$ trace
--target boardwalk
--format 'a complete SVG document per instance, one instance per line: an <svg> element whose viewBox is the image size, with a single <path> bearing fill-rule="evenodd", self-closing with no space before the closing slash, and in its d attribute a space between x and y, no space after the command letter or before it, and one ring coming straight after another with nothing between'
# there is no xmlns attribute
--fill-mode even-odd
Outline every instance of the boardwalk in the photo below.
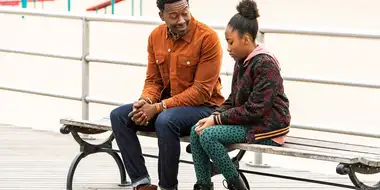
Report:
<svg viewBox="0 0 380 190"><path fill-rule="evenodd" d="M11 190L19 189L32 190L41 190L45 189L54 190L61 190L65 189L65 181L68 168L72 160L79 150L77 145L70 135L63 135L56 133L22 128L6 125L0 125L0 190ZM132 189L129 187L125 188L121 188L116 185L119 180L117 167L111 157L105 154L95 154L86 158L79 164L74 183L75 189L107 190L126 189ZM322 189L344 189L323 185L255 175L247 174L252 189L295 189L299 190ZM277 174L288 174L294 176L315 179L327 180L347 184L351 184L346 176L330 176L312 173L305 171L292 171L279 168L261 169L262 170L268 170ZM184 164L180 164L180 190L190 190L195 180L192 165ZM157 183L156 164L156 160L147 158L146 161L154 183ZM221 183L222 179L220 175L213 179L217 190L225 189ZM144 147L144 152L152 153L157 152L156 147ZM189 158L188 154L184 153L182 158ZM247 167L243 163L241 167Z"/></svg>

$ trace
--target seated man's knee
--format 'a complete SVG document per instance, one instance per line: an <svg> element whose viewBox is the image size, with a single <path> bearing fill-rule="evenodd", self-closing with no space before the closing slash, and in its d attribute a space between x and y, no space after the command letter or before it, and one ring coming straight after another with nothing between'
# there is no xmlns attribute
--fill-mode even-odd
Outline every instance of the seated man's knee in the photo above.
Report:
<svg viewBox="0 0 380 190"><path fill-rule="evenodd" d="M133 110L133 106L132 104L128 104L116 108L112 110L110 114L110 118L112 126L112 128L114 131L119 129L120 125L115 124L120 122L125 123L128 118L128 114Z"/></svg>
<svg viewBox="0 0 380 190"><path fill-rule="evenodd" d="M155 126L157 137L165 137L168 133L171 134L178 134L179 136L180 132L179 128L176 124L174 118L175 120L175 113L171 110L167 110L167 111L160 113L157 118L155 122Z"/></svg>

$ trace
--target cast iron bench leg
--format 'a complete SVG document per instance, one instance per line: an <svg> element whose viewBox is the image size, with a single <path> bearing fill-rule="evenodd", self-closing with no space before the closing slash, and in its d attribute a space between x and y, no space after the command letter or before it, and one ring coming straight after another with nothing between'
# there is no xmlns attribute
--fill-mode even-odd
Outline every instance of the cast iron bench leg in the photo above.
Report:
<svg viewBox="0 0 380 190"><path fill-rule="evenodd" d="M380 181L376 184L372 186L368 185L367 185L362 182L357 178L356 173L367 174L373 174L380 173L380 167L372 167L366 166L359 164L353 164L351 165L347 164L343 164L341 163L337 166L336 171L337 173L343 175L348 175L350 179L355 186L356 187L361 190L379 190L380 188Z"/></svg>
<svg viewBox="0 0 380 190"><path fill-rule="evenodd" d="M130 182L127 181L126 177L126 173L124 165L117 151L112 149L112 142L114 138L113 134L110 135L107 140L102 143L98 145L96 145L90 144L83 140L78 134L78 130L82 131L86 129L80 129L73 127L67 126L62 127L60 132L66 134L71 132L72 135L75 140L80 146L80 153L76 156L72 162L68 172L67 178L66 187L67 190L71 190L73 189L72 185L75 172L76 169L80 161L88 155L97 153L102 152L108 153L115 161L118 166L120 177L121 182L118 186L131 186ZM96 133L94 132L92 131L92 133Z"/></svg>
<svg viewBox="0 0 380 190"><path fill-rule="evenodd" d="M80 152L75 158L72 162L70 167L69 170L67 177L66 188L68 190L72 190L72 186L74 174L77 167L77 166L81 160L82 159L87 156L86 153L82 152Z"/></svg>
<svg viewBox="0 0 380 190"><path fill-rule="evenodd" d="M127 183L126 177L126 173L124 165L118 153L116 152L106 152L109 154L113 157L118 166L121 180L121 184L120 182L119 186L129 186L131 185L128 181Z"/></svg>

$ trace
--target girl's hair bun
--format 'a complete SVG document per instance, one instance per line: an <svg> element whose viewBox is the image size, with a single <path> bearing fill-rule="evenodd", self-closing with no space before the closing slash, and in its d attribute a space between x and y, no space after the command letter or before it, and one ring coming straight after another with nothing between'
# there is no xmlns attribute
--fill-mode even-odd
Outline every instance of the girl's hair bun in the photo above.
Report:
<svg viewBox="0 0 380 190"><path fill-rule="evenodd" d="M256 2L252 0L242 0L237 6L236 8L239 14L246 18L251 19L255 19L259 17L259 15Z"/></svg>

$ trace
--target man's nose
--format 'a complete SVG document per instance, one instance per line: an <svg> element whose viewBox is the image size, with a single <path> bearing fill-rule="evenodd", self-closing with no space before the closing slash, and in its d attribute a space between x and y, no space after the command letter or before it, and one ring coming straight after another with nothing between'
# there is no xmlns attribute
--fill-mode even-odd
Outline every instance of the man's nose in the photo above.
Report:
<svg viewBox="0 0 380 190"><path fill-rule="evenodd" d="M179 16L178 23L179 24L185 24L186 21L185 20L183 17L184 16Z"/></svg>

